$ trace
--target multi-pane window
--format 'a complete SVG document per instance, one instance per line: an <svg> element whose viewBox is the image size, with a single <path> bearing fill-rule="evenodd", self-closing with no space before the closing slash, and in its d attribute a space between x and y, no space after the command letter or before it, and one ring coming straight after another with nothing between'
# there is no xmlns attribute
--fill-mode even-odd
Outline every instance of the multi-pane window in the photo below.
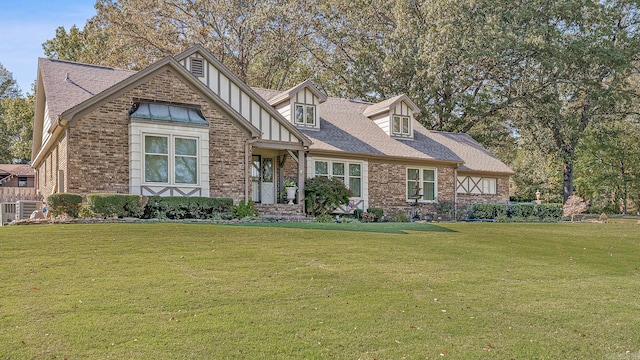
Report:
<svg viewBox="0 0 640 360"><path fill-rule="evenodd" d="M416 199L424 201L435 201L437 196L436 189L436 169L418 168L407 168L407 200L414 200Z"/></svg>
<svg viewBox="0 0 640 360"><path fill-rule="evenodd" d="M171 183L176 184L196 184L198 179L197 157L197 140L192 138L188 138L154 135L144 135L144 176L145 182L162 183L167 184Z"/></svg>
<svg viewBox="0 0 640 360"><path fill-rule="evenodd" d="M406 116L401 116L395 115L393 116L392 131L393 135L408 136L411 134L410 125L410 118Z"/></svg>
<svg viewBox="0 0 640 360"><path fill-rule="evenodd" d="M362 197L362 163L352 163L339 161L319 160L315 162L315 176L325 176L338 179L345 183L345 186L351 190L353 197Z"/></svg>
<svg viewBox="0 0 640 360"><path fill-rule="evenodd" d="M27 178L25 177L18 177L18 187L27 187Z"/></svg>
<svg viewBox="0 0 640 360"><path fill-rule="evenodd" d="M315 105L303 104L295 104L295 109L294 120L296 124L311 126L315 126L316 122L316 109Z"/></svg>
<svg viewBox="0 0 640 360"><path fill-rule="evenodd" d="M495 178L482 178L482 193L485 194L495 194L497 193L496 189L497 179Z"/></svg>

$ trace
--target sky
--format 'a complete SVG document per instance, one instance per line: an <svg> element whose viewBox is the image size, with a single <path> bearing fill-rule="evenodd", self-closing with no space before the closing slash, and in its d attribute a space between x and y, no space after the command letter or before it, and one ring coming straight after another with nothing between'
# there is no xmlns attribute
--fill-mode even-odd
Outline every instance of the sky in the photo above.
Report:
<svg viewBox="0 0 640 360"><path fill-rule="evenodd" d="M29 93L37 75L37 59L44 56L42 45L45 41L54 38L57 27L62 26L68 31L71 26L75 24L79 29L83 29L86 21L96 14L94 6L96 0L0 0L0 63L11 73L18 84L23 94Z"/></svg>

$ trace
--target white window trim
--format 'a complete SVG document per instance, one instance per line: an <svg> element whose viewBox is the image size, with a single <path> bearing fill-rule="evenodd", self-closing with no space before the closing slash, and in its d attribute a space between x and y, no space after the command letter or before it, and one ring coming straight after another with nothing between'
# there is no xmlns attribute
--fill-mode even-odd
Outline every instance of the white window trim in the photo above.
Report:
<svg viewBox="0 0 640 360"><path fill-rule="evenodd" d="M349 188L349 180L352 178L359 178L357 177L351 177L349 174L349 165L353 164L360 165L360 196L353 196L349 198L352 199L359 200L364 199L365 186L364 183L365 177L364 173L365 171L365 166L364 162L360 161L356 161L336 159L314 158L313 161L313 177L318 176L326 176L330 178L334 177L333 172L333 163L339 163L344 164L344 171L345 173L342 177L345 179L343 181L346 187ZM327 162L327 174L316 174L315 169L317 162Z"/></svg>
<svg viewBox="0 0 640 360"><path fill-rule="evenodd" d="M315 104L310 104L294 102L292 115L293 119L293 123L298 126L312 127L316 127L318 114L317 107ZM307 120L307 112L309 107L312 107L314 110L313 123L307 123L306 118ZM296 110L298 106L301 106L303 110L303 117L302 115L303 121L301 122L297 121Z"/></svg>
<svg viewBox="0 0 640 360"><path fill-rule="evenodd" d="M460 175L457 180L456 192L459 194L468 195L498 195L498 178L492 177L476 177L472 176ZM493 183L488 186L488 191L484 191L487 189L484 185L488 182ZM477 191L473 190L477 189Z"/></svg>
<svg viewBox="0 0 640 360"><path fill-rule="evenodd" d="M436 203L438 200L438 173L437 168L431 167L427 167L407 166L405 172L405 181L404 185L406 193L406 202L415 202L415 199L410 197L414 194L409 192L408 188L409 176L409 170L419 170L419 177L418 181L421 188L420 194L422 195L420 199L418 199L418 203ZM423 183L425 182L423 177L424 175L423 170L432 170L434 173L434 178L433 182L434 186L434 200L424 200L424 190Z"/></svg>
<svg viewBox="0 0 640 360"><path fill-rule="evenodd" d="M188 136L169 134L153 133L143 132L142 137L142 184L156 186L160 185L186 187L199 187L200 183L201 171L199 162L200 158L200 153L199 149L200 145L200 138L193 136ZM167 154L168 160L168 178L169 182L152 182L146 181L146 161L145 142L147 136L161 137L168 138L168 147L169 153ZM175 159L177 156L175 153L175 139L190 139L196 141L196 156L186 155L181 155L179 156L191 157L195 157L196 161L196 174L197 178L195 183L180 183L176 182L175 163Z"/></svg>
<svg viewBox="0 0 640 360"><path fill-rule="evenodd" d="M406 137L410 136L412 131L411 126L411 117L409 116L403 115L393 114L391 118L391 133L395 136L401 136ZM396 118L398 118L400 123L399 122L400 131L398 132L394 131L394 123ZM404 129L403 124L404 121L408 122L407 123L407 133L402 130Z"/></svg>
<svg viewBox="0 0 640 360"><path fill-rule="evenodd" d="M164 188L191 189L200 189L199 196L208 197L210 193L209 140L209 131L208 127L183 126L172 124L163 124L158 122L138 121L131 121L129 127L129 142L130 146L129 159L129 171L130 175L129 184L130 193L135 194L140 194L143 187L148 187L154 189L154 191L160 191ZM154 183L145 182L144 167L144 135L161 136L168 136L172 135L183 138L192 138L197 139L198 151L197 149L198 182L195 184L185 184L179 183L174 185L170 184ZM164 191L163 196L169 195L169 193Z"/></svg>

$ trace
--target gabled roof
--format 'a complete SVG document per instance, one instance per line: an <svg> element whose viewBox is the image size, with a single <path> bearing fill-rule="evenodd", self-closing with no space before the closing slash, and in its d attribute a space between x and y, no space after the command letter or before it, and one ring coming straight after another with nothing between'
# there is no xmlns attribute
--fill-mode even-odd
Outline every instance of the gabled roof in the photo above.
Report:
<svg viewBox="0 0 640 360"><path fill-rule="evenodd" d="M301 140L304 146L308 146L311 144L311 140L296 127L288 121L277 111L262 97L256 93L253 89L240 79L201 45L198 44L173 57L178 61L181 61L196 53L197 53L213 65L236 85L246 93L262 107L265 110L288 130Z"/></svg>
<svg viewBox="0 0 640 360"><path fill-rule="evenodd" d="M364 110L363 115L368 117L373 116L379 114L383 112L389 111L395 107L399 103L403 101L408 104L411 109L414 113L419 113L420 109L407 95L403 94L394 97L369 106Z"/></svg>
<svg viewBox="0 0 640 360"><path fill-rule="evenodd" d="M319 130L301 130L314 141L309 149L311 154L323 154L337 156L346 155L366 157L391 157L397 160L440 162L460 165L460 169L472 171L506 174L512 174L513 171L468 135L442 132L429 130L413 119L414 139L405 139L392 137L385 133L375 122L365 115L366 110L377 104L330 97L320 106L321 122ZM278 91L262 89L254 89L267 100L279 95ZM382 105L389 109L405 97L399 96Z"/></svg>
<svg viewBox="0 0 640 360"><path fill-rule="evenodd" d="M44 89L50 118L55 119L65 111L98 94L110 87L135 74L135 71L131 71L107 67L43 58L38 58L38 73Z"/></svg>
<svg viewBox="0 0 640 360"><path fill-rule="evenodd" d="M24 164L0 164L0 174L13 175L18 176L31 177L35 176L35 170L30 165Z"/></svg>
<svg viewBox="0 0 640 360"><path fill-rule="evenodd" d="M309 89L315 96L319 98L319 102L322 103L327 100L327 96L322 93L311 81L305 79L305 81L289 89L282 92L270 99L268 99L269 104L274 106L289 99L297 94L301 90L305 88Z"/></svg>

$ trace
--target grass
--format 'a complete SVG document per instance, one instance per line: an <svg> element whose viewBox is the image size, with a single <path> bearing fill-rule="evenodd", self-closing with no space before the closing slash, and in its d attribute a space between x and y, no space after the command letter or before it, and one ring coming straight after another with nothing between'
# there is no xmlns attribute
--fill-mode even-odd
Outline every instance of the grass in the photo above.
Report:
<svg viewBox="0 0 640 360"><path fill-rule="evenodd" d="M390 227L389 232L339 231L331 223L324 229L186 224L177 223L16 226L0 228L0 359L187 359L210 358L239 359L423 359L428 358L495 359L640 359L640 269L640 225L629 222L613 224L439 224L430 230L407 227L403 234ZM385 227L368 223L379 231Z"/></svg>

